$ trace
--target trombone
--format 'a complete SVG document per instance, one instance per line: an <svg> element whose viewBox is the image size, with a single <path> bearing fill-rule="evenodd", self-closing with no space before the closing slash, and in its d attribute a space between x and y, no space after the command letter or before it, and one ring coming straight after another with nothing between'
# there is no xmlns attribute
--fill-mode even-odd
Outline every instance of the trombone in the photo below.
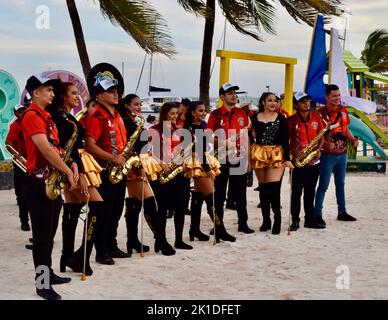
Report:
<svg viewBox="0 0 388 320"><path fill-rule="evenodd" d="M27 172L26 163L26 159L22 156L20 154L15 148L8 144L5 145L5 146L12 156L12 160L15 165L16 165L25 173Z"/></svg>

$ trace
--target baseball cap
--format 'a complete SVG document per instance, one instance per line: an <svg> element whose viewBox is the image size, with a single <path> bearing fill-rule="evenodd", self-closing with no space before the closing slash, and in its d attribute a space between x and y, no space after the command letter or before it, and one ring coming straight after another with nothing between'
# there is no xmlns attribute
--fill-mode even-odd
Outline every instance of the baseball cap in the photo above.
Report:
<svg viewBox="0 0 388 320"><path fill-rule="evenodd" d="M27 80L25 88L31 97L33 91L41 86L46 86L53 85L57 80L51 79L45 76L41 75L33 75Z"/></svg>
<svg viewBox="0 0 388 320"><path fill-rule="evenodd" d="M14 110L15 114L18 110L25 108L24 109L28 108L24 105L22 104L18 104L14 106Z"/></svg>
<svg viewBox="0 0 388 320"><path fill-rule="evenodd" d="M224 95L227 91L232 90L238 90L240 89L239 86L233 85L229 83L226 83L222 85L219 90L219 95Z"/></svg>
<svg viewBox="0 0 388 320"><path fill-rule="evenodd" d="M294 98L295 98L297 102L306 97L309 97L307 98L311 99L311 96L309 94L299 91L294 94Z"/></svg>

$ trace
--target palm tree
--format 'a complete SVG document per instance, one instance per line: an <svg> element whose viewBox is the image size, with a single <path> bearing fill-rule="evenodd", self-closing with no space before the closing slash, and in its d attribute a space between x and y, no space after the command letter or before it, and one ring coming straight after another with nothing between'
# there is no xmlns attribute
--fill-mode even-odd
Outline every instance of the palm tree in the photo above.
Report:
<svg viewBox="0 0 388 320"><path fill-rule="evenodd" d="M326 22L330 21L329 15L340 15L341 0L313 0L309 1L305 0L218 0L218 4L228 22L237 30L243 34L250 36L259 41L264 41L260 36L262 29L266 32L271 34L275 34L274 21L276 14L276 9L274 4L278 3L285 8L294 20L304 22L313 27L315 18L318 13L324 14ZM200 99L209 105L209 92L211 61L211 57L213 42L214 28L215 20L216 0L177 0L180 5L187 11L195 14L205 16L205 26L201 66L200 83Z"/></svg>
<svg viewBox="0 0 388 320"><path fill-rule="evenodd" d="M144 0L94 0L94 2L99 4L102 15L109 20L112 24L121 26L137 43L142 49L148 53L160 53L171 58L176 52L170 36L168 32L167 24L160 14ZM66 0L67 5L72 24L78 50L84 74L86 78L91 68L81 23L77 8L74 0Z"/></svg>
<svg viewBox="0 0 388 320"><path fill-rule="evenodd" d="M361 60L369 67L371 72L377 72L381 73L388 72L388 29L377 29L369 35L367 39L363 50L361 53Z"/></svg>

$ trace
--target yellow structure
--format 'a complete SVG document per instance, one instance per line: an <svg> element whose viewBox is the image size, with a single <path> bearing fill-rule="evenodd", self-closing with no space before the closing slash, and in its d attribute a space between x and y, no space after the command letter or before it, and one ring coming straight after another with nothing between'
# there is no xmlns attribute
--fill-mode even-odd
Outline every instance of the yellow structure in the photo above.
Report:
<svg viewBox="0 0 388 320"><path fill-rule="evenodd" d="M298 63L296 58L294 58L273 56L256 54L231 51L218 50L216 54L220 59L220 86L225 83L229 82L230 70L230 63L231 59L235 59L255 61L261 62L272 63L285 64L285 83L284 94L285 92L283 107L289 114L293 114L293 91L294 69L294 65Z"/></svg>

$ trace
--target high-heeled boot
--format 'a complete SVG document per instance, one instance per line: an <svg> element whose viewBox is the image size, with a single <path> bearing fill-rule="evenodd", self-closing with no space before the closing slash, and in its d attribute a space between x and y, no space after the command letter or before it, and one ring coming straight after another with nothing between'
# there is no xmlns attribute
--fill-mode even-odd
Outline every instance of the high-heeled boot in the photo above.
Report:
<svg viewBox="0 0 388 320"><path fill-rule="evenodd" d="M215 235L217 244L220 240L234 242L236 241L236 238L229 234L226 230L222 219L218 215L216 211L215 214L215 220L216 218L215 225ZM212 193L205 196L204 199L206 203L208 208L211 208L209 213L209 210L207 210L210 217L213 222L214 222L213 205L213 195Z"/></svg>
<svg viewBox="0 0 388 320"><path fill-rule="evenodd" d="M277 182L273 182L269 184L270 186L269 195L270 193L271 205L272 210L274 213L274 222L272 230L272 234L279 234L281 230L281 210L280 197L281 185L281 181Z"/></svg>
<svg viewBox="0 0 388 320"><path fill-rule="evenodd" d="M199 241L207 241L209 240L209 236L201 232L200 227L201 211L204 200L202 193L198 192L193 192L192 196L191 205L191 224L189 232L190 241L194 241L194 238L198 238Z"/></svg>
<svg viewBox="0 0 388 320"><path fill-rule="evenodd" d="M162 219L158 219L157 212L156 201L154 197L150 197L144 200L144 213L146 221L154 235L155 241L155 245L154 249L157 254L160 250L163 255L170 256L176 253L172 246L167 242L165 235L165 223L163 228L160 220Z"/></svg>
<svg viewBox="0 0 388 320"><path fill-rule="evenodd" d="M84 226L87 228L86 249L85 274L89 276L92 275L93 271L90 266L89 261L96 235L100 226L99 220L103 213L105 209L104 202L92 201L94 202L89 202L88 226ZM85 245L85 228L84 230L82 244L80 248L75 252L66 264L66 266L70 268L75 272L83 272L84 253Z"/></svg>
<svg viewBox="0 0 388 320"><path fill-rule="evenodd" d="M270 196L268 192L268 184L266 183L260 183L259 186L259 195L261 206L261 210L263 219L263 223L259 229L262 232L264 232L271 229L270 207Z"/></svg>
<svg viewBox="0 0 388 320"><path fill-rule="evenodd" d="M73 254L74 252L74 246L76 229L78 222L79 217L83 204L71 203L64 203L63 205L64 211L63 209L62 226L62 240L63 238L62 254L60 260L60 272L66 272L66 264Z"/></svg>
<svg viewBox="0 0 388 320"><path fill-rule="evenodd" d="M141 210L141 201L135 198L126 198L126 211L125 218L127 230L127 250L128 254L132 254L132 249L136 250L139 254L141 251L141 247L142 245L138 238L138 227L139 217ZM149 246L143 244L143 252L149 252Z"/></svg>

